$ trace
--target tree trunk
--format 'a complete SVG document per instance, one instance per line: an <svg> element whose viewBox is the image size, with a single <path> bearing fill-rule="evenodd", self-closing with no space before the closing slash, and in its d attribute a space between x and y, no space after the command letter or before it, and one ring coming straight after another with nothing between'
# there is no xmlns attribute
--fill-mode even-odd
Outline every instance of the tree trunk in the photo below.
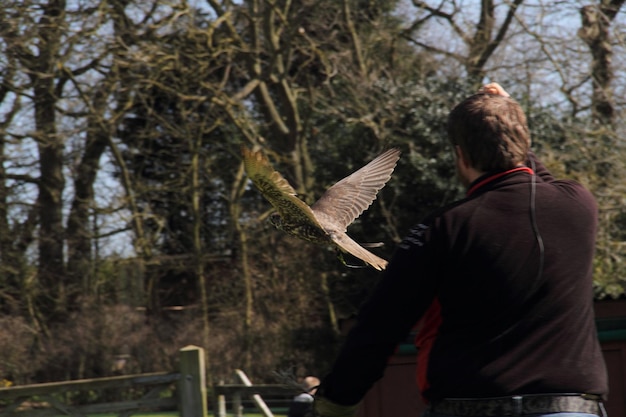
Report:
<svg viewBox="0 0 626 417"><path fill-rule="evenodd" d="M64 264L64 235L62 205L62 198L65 182L63 171L63 159L64 141L57 133L55 108L58 97L55 90L54 77L63 29L62 23L65 15L65 0L50 0L43 8L43 14L39 22L39 55L34 61L31 76L33 85L35 117L39 155L40 173L38 204L40 224L39 243L39 281L41 285L38 304L42 315L50 322L59 319L64 315L68 300L66 296L68 284Z"/></svg>
<svg viewBox="0 0 626 417"><path fill-rule="evenodd" d="M233 182L229 204L229 208L237 245L241 271L244 287L245 305L243 327L243 351L242 366L245 369L250 369L252 361L252 329L254 310L254 296L252 280L252 275L249 264L249 254L247 236L246 231L240 222L241 212L241 197L245 189L247 178L244 173L243 164L242 163Z"/></svg>
<svg viewBox="0 0 626 417"><path fill-rule="evenodd" d="M592 116L597 126L603 126L611 130L614 125L615 111L615 106L612 95L611 82L614 76L611 65L612 55L612 49L609 31L610 25L625 0L603 0L600 5L590 5L580 8L582 26L578 33L579 37L589 46L592 57L591 71L593 87L592 96Z"/></svg>
<svg viewBox="0 0 626 417"><path fill-rule="evenodd" d="M203 219L200 201L202 196L200 181L200 173L201 165L200 161L201 141L202 136L199 132L196 138L190 139L191 143L190 149L191 155L191 193L193 224L193 241L194 263L194 272L196 276L196 280L200 293L200 299L202 315L202 344L208 348L204 350L206 369L211 369L211 365L208 346L210 346L210 326L207 282L204 261L204 247L202 243L202 231ZM208 385L212 385L211 373L209 371L206 376Z"/></svg>
<svg viewBox="0 0 626 417"><path fill-rule="evenodd" d="M94 203L94 183L99 170L99 161L106 148L108 141L107 133L102 131L100 124L89 124L86 147L81 161L78 167L74 184L75 194L67 224L68 263L67 268L68 278L76 288L82 282L82 293L90 295L93 291L93 258L92 243L98 236L93 236L90 219L90 212Z"/></svg>
<svg viewBox="0 0 626 417"><path fill-rule="evenodd" d="M7 174L5 164L7 138L3 133L0 137L0 313L7 314L13 312L19 312L20 300L19 268L20 262L20 256L16 253L13 244L15 237L10 229L8 201L10 190L7 184ZM8 84L13 81L17 66L13 63L2 76L2 84L0 84L0 103L4 104L10 90ZM0 122L0 126L8 126L20 107L19 102L15 99L11 109Z"/></svg>

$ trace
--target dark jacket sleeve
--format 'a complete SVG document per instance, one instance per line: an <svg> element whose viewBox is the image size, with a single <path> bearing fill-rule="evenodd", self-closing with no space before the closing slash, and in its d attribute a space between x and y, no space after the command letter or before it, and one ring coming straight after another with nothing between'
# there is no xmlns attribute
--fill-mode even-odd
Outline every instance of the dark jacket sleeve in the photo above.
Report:
<svg viewBox="0 0 626 417"><path fill-rule="evenodd" d="M384 275L371 296L360 309L356 323L349 333L330 373L323 379L318 394L338 404L351 405L358 403L377 380L382 377L389 358L394 352L399 343L404 340L432 302L436 291L434 272L434 259L429 238L430 231L428 226L420 225L415 227L399 246Z"/></svg>

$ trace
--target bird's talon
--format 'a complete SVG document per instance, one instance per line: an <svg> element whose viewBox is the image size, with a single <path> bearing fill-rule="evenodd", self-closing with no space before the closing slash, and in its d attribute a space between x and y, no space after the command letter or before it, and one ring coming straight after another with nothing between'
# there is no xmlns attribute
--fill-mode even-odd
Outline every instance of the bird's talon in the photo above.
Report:
<svg viewBox="0 0 626 417"><path fill-rule="evenodd" d="M346 262L344 258L342 253L338 253L337 256L341 263L345 266L349 268L357 268L355 269L366 268L367 266L367 264L359 265L352 265Z"/></svg>

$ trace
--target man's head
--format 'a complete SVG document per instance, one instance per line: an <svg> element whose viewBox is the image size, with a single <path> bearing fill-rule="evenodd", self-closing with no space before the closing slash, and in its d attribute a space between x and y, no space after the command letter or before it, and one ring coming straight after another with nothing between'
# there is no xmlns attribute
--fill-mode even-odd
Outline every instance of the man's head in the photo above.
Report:
<svg viewBox="0 0 626 417"><path fill-rule="evenodd" d="M478 172L504 171L523 164L526 160L530 148L531 140L525 114L518 103L509 97L497 94L479 93L468 98L454 108L448 117L448 137L455 149L458 157L460 152L465 163Z"/></svg>
<svg viewBox="0 0 626 417"><path fill-rule="evenodd" d="M303 382L303 386L307 392L313 395L316 393L317 388L320 384L320 380L316 377L312 376L308 376L304 378Z"/></svg>

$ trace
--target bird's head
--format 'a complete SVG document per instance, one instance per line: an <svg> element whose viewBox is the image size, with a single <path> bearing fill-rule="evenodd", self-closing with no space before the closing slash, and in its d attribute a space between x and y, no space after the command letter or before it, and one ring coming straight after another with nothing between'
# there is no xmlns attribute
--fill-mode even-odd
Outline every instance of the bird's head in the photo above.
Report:
<svg viewBox="0 0 626 417"><path fill-rule="evenodd" d="M282 230L283 228L283 220L281 216L277 213L273 213L269 216L269 220L272 225L273 225L278 229Z"/></svg>

